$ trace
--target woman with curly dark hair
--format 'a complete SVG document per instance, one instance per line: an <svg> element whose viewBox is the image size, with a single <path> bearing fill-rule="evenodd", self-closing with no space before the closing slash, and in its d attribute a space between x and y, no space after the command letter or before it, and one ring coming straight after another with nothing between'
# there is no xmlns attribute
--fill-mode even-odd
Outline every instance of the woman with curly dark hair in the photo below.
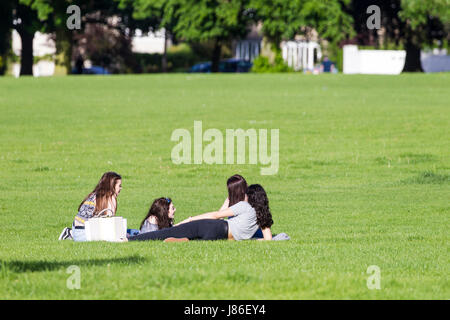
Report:
<svg viewBox="0 0 450 320"><path fill-rule="evenodd" d="M261 227L264 240L272 240L272 236L270 228L273 223L269 207L267 196L263 188L259 185L251 185L244 195L244 199L228 207L218 211L207 213L186 219L174 227L146 233L130 237L129 241L161 240L170 241L209 240L220 240L224 239L235 240L246 240L251 239L257 230ZM230 218L224 221L223 218Z"/></svg>
<svg viewBox="0 0 450 320"><path fill-rule="evenodd" d="M257 224L261 229L263 234L263 238L267 240L272 239L272 234L270 229L274 222L273 221L269 206L269 201L266 193L263 187L258 184L254 184L249 187L247 191L248 202L254 209L256 213Z"/></svg>

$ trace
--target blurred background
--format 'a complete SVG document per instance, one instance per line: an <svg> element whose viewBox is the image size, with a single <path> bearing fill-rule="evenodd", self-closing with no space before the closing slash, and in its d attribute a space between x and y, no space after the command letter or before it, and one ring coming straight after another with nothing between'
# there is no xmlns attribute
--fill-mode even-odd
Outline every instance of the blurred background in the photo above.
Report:
<svg viewBox="0 0 450 320"><path fill-rule="evenodd" d="M106 0L2 0L0 6L0 74L18 77L23 75L46 76L73 74L111 74L177 72L299 72L315 74L323 73L398 74L402 72L450 72L450 57L448 53L450 14L450 0L399 0L389 1L365 0Z"/></svg>

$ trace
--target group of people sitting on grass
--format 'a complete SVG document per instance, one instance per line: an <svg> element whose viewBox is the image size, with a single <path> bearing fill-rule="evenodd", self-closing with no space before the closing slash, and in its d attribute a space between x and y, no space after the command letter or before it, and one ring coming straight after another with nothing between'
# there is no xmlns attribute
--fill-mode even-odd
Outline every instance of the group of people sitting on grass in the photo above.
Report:
<svg viewBox="0 0 450 320"><path fill-rule="evenodd" d="M220 240L224 239L237 240L259 239L264 240L288 240L289 238L285 233L272 237L271 227L273 223L266 192L261 185L255 184L248 186L246 181L241 175L233 175L227 180L228 196L219 210L191 217L174 225L175 208L172 199L163 197L154 200L147 214L141 223L139 230L129 229L126 237L123 241L133 241L162 240L166 242L176 242L194 240ZM60 236L60 240L69 239L76 241L86 241L85 222L91 218L98 217L110 217L115 215L117 210L117 198L122 188L121 184L122 180L121 176L114 172L105 172L95 188L80 204L71 228L65 228Z"/></svg>

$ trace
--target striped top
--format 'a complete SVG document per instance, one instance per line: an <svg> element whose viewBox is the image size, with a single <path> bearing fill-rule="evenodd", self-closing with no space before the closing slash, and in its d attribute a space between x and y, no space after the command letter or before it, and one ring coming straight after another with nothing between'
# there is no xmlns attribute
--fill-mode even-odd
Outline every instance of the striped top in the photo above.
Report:
<svg viewBox="0 0 450 320"><path fill-rule="evenodd" d="M75 220L77 223L77 225L84 225L85 221L86 221L94 216L94 213L96 205L96 194L92 193L83 203L80 208L77 215L76 214Z"/></svg>

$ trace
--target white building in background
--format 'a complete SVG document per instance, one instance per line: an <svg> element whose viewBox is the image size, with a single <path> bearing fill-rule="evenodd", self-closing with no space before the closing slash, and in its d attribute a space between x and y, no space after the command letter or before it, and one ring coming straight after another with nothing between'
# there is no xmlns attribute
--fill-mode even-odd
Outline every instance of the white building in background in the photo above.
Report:
<svg viewBox="0 0 450 320"><path fill-rule="evenodd" d="M253 62L254 59L260 55L261 50L261 46L262 40L251 39L247 39L245 40L239 41L236 43L235 52L235 58Z"/></svg>
<svg viewBox="0 0 450 320"><path fill-rule="evenodd" d="M132 39L132 51L136 53L147 53L149 54L153 53L157 53L161 54L164 52L165 30L163 29L159 30L154 33L150 32L144 35L141 30L137 29L135 35ZM167 47L169 47L173 44L169 38L167 41Z"/></svg>
<svg viewBox="0 0 450 320"><path fill-rule="evenodd" d="M252 25L250 30L245 39L234 41L233 46L234 56L236 59L240 59L252 62L257 57L261 54L262 48L262 43L263 39L261 29L262 31L262 24Z"/></svg>

